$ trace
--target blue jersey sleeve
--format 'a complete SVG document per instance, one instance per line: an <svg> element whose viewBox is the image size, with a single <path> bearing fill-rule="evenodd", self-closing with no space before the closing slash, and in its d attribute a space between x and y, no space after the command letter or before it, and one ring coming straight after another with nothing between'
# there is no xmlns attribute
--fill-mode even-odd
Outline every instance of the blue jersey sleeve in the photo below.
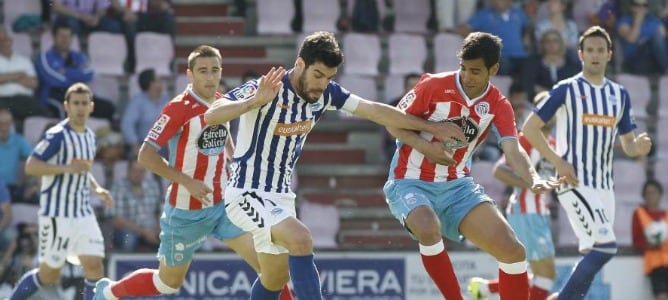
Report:
<svg viewBox="0 0 668 300"><path fill-rule="evenodd" d="M246 100L250 98L254 97L257 92L258 84L258 80L252 80L247 82L242 85L231 90L224 95L224 98L234 101L242 100Z"/></svg>
<svg viewBox="0 0 668 300"><path fill-rule="evenodd" d="M541 119L545 123L552 119L557 110L565 103L566 95L568 91L568 84L562 83L554 87L550 92L548 98L543 105L534 109L534 111Z"/></svg>
<svg viewBox="0 0 668 300"><path fill-rule="evenodd" d="M330 92L331 97L329 105L333 107L338 110L342 108L351 95L350 91L347 90L338 84L337 82L331 81L328 86L328 90L324 93Z"/></svg>
<svg viewBox="0 0 668 300"><path fill-rule="evenodd" d="M620 135L622 135L632 131L637 127L634 119L632 113L630 97L627 90L624 87L622 90L622 115L617 125Z"/></svg>
<svg viewBox="0 0 668 300"><path fill-rule="evenodd" d="M59 152L61 148L63 141L63 135L62 131L57 132L53 133L47 131L47 132L40 142L36 145L32 155L33 156L43 161L47 161Z"/></svg>

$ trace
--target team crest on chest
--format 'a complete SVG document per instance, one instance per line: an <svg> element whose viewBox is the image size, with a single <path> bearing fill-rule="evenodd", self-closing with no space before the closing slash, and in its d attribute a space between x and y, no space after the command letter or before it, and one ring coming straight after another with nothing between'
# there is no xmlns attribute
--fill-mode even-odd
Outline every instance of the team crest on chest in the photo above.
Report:
<svg viewBox="0 0 668 300"><path fill-rule="evenodd" d="M222 125L214 125L212 126L208 126L203 129L202 130L197 140L197 147L200 153L209 156L215 156L219 155L224 151L225 145L226 140L228 135L228 131L226 127Z"/></svg>
<svg viewBox="0 0 668 300"><path fill-rule="evenodd" d="M490 109L490 106L488 102L480 101L482 102L477 103L474 108L477 114L481 117L482 117L488 114Z"/></svg>

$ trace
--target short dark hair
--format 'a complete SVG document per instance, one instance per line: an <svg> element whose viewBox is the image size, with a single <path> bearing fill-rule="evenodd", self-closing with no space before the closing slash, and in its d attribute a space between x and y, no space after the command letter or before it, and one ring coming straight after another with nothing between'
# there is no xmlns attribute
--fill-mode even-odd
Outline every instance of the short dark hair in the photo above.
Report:
<svg viewBox="0 0 668 300"><path fill-rule="evenodd" d="M404 87L409 81L410 80L415 78L420 79L422 75L418 73L409 73L405 75L404 76Z"/></svg>
<svg viewBox="0 0 668 300"><path fill-rule="evenodd" d="M188 57L188 69L192 70L194 68L195 60L201 57L217 57L222 64L222 57L219 50L213 47L206 45L199 46L190 53Z"/></svg>
<svg viewBox="0 0 668 300"><path fill-rule="evenodd" d="M52 35L55 36L57 32L61 29L66 29L72 31L73 31L73 29L69 23L64 19L58 19L53 25L51 31Z"/></svg>
<svg viewBox="0 0 668 300"><path fill-rule="evenodd" d="M150 86L150 85L156 78L156 74L154 69L150 68L142 71L138 76L138 82L139 86L142 91L147 91Z"/></svg>
<svg viewBox="0 0 668 300"><path fill-rule="evenodd" d="M317 62L321 62L328 67L332 68L337 67L343 62L343 55L341 50L335 37L331 32L319 31L320 32L315 32L309 35L304 39L300 48L298 56L304 60L306 67L307 67Z"/></svg>
<svg viewBox="0 0 668 300"><path fill-rule="evenodd" d="M91 89L85 84L81 82L78 82L73 84L66 90L65 94L64 101L68 102L70 99L71 95L75 93L80 94L87 94L91 102L92 100L93 102L93 94Z"/></svg>
<svg viewBox="0 0 668 300"><path fill-rule="evenodd" d="M651 186L652 186L656 187L661 195L663 194L663 185L658 181L654 179L647 179L643 185L642 190L642 196L644 197L646 193L646 190Z"/></svg>
<svg viewBox="0 0 668 300"><path fill-rule="evenodd" d="M606 30L600 26L593 26L589 28L580 36L579 43L579 50L582 51L583 49L584 40L590 37L601 37L605 39L607 43L608 48L609 52L613 47L612 42L610 36Z"/></svg>
<svg viewBox="0 0 668 300"><path fill-rule="evenodd" d="M485 65L488 69L499 62L501 54L502 45L502 41L499 37L489 33L479 32L472 32L463 41L461 50L457 54L458 57L463 60L473 60L481 58L483 59Z"/></svg>

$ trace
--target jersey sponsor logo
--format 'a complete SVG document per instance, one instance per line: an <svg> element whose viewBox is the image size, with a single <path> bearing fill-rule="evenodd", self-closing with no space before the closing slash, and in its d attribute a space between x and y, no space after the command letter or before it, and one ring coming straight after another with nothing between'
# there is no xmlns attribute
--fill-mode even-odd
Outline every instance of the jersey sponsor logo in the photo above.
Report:
<svg viewBox="0 0 668 300"><path fill-rule="evenodd" d="M214 125L212 126L207 126L201 131L199 136L197 140L197 145L199 152L205 155L210 156L215 156L219 155L224 151L226 140L228 135L228 131L226 127L222 125Z"/></svg>
<svg viewBox="0 0 668 300"><path fill-rule="evenodd" d="M278 123L275 128L274 133L276 135L282 136L301 135L308 133L311 129L313 124L312 120L303 121L292 123Z"/></svg>
<svg viewBox="0 0 668 300"><path fill-rule="evenodd" d="M487 115L489 112L490 106L488 102L486 102L482 101L484 102L480 102L475 106L475 110L478 115L482 117L483 116Z"/></svg>
<svg viewBox="0 0 668 300"><path fill-rule="evenodd" d="M445 89L444 92L446 94L455 94L456 92L456 90L454 89Z"/></svg>
<svg viewBox="0 0 668 300"><path fill-rule="evenodd" d="M43 153L48 147L50 143L46 140L41 140L36 146L34 150L35 153L39 155L42 155Z"/></svg>
<svg viewBox="0 0 668 300"><path fill-rule="evenodd" d="M251 85L248 85L241 87L232 94L238 99L241 100L247 99L252 97L256 94L257 90L255 86Z"/></svg>
<svg viewBox="0 0 668 300"><path fill-rule="evenodd" d="M165 114L161 114L157 121L154 124L154 125L151 130L158 134L162 133L168 123L170 119L170 117L169 116Z"/></svg>
<svg viewBox="0 0 668 300"><path fill-rule="evenodd" d="M583 124L586 125L596 126L609 127L614 127L616 120L616 118L611 116L592 114L583 114L582 119Z"/></svg>
<svg viewBox="0 0 668 300"><path fill-rule="evenodd" d="M416 98L416 95L414 90L411 90L402 98L398 105L398 106L401 110L405 110L413 103Z"/></svg>
<svg viewBox="0 0 668 300"><path fill-rule="evenodd" d="M460 127L466 138L468 144L477 138L480 131L477 124L471 119L466 117L453 117L455 118L450 118L443 121L444 122L450 122ZM446 143L446 147L447 146L452 149L458 149L464 147L465 143L462 141L457 141L454 143Z"/></svg>

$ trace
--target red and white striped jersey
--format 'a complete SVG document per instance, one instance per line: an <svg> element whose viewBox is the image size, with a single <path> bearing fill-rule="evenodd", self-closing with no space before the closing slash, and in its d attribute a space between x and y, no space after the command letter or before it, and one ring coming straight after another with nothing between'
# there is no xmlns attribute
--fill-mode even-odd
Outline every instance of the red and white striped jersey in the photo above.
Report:
<svg viewBox="0 0 668 300"><path fill-rule="evenodd" d="M148 9L148 2L151 0L120 0L120 4L126 8L129 9L134 12L146 12Z"/></svg>
<svg viewBox="0 0 668 300"><path fill-rule="evenodd" d="M453 157L457 162L456 166L449 167L435 164L426 159L422 154L408 145L398 142L398 152L393 159L390 171L390 179L418 179L431 182L449 181L469 175L472 154L477 146L483 142L490 129L496 135L499 143L505 140L517 138L517 130L515 125L514 114L510 103L504 95L494 86L490 83L485 91L479 98L469 99L464 92L459 80L459 72L447 72L449 73L427 74L423 75L417 85L403 97L397 106L407 113L427 120L441 122L445 121L452 122L461 126L469 145L454 150ZM425 132L419 132L421 136L427 140L436 141L432 134Z"/></svg>
<svg viewBox="0 0 668 300"><path fill-rule="evenodd" d="M515 187L513 193L510 198L510 203L508 206L508 213L514 211L518 211L523 214L542 214L549 215L549 211L547 207L547 198L550 193L534 194L531 190L518 187ZM532 164L542 178L550 178L556 176L556 171L553 165L543 157L540 154L529 142L521 132L519 135L519 142L522 148L526 151L530 158ZM555 139L550 136L547 143L553 148L555 148Z"/></svg>
<svg viewBox="0 0 668 300"><path fill-rule="evenodd" d="M159 149L168 144L169 148L169 164L179 171L195 179L203 182L213 190L213 204L222 202L227 178L224 149L229 131L227 125L220 125L208 126L204 120L204 114L210 105L194 93L189 85L184 92L167 103L145 139L145 142L154 146ZM207 207L190 195L186 188L173 182L167 190L166 201L175 208L187 210L195 210ZM217 99L223 95L217 94Z"/></svg>

